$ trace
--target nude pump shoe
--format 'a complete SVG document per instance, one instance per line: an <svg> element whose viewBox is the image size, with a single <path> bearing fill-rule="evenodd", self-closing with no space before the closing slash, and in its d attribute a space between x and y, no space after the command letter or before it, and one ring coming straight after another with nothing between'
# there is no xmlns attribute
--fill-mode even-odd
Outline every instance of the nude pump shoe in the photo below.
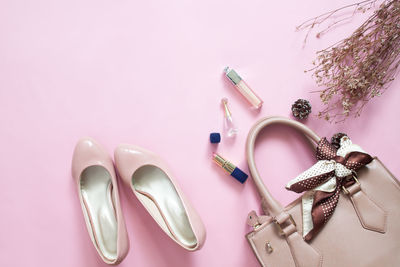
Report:
<svg viewBox="0 0 400 267"><path fill-rule="evenodd" d="M97 142L89 138L79 140L74 151L72 163L72 175L77 187L79 197L87 228L92 241L98 253L105 263L114 265L120 263L126 256L129 249L129 242L123 215L121 210L117 182L115 173L113 163L110 157Z"/></svg>
<svg viewBox="0 0 400 267"><path fill-rule="evenodd" d="M194 251L200 249L205 241L206 233L202 221L198 215L177 185L168 167L165 162L153 153L144 149L130 145L121 145L115 149L114 155L116 168L125 185L130 187L135 195L153 218L167 235L182 247L190 251Z"/></svg>

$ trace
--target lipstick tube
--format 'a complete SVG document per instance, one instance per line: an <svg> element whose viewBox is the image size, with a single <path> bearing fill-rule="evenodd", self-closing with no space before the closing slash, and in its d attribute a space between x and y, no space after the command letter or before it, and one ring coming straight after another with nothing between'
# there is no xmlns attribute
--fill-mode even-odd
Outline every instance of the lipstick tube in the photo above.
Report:
<svg viewBox="0 0 400 267"><path fill-rule="evenodd" d="M263 101L256 94L245 82L236 72L236 71L229 67L226 67L224 70L227 77L232 83L242 96L244 96L246 99L254 108L258 109L263 106Z"/></svg>
<svg viewBox="0 0 400 267"><path fill-rule="evenodd" d="M248 177L249 176L233 164L225 159L219 155L215 153L213 153L213 159L215 163L223 169L230 175L243 184L245 182Z"/></svg>

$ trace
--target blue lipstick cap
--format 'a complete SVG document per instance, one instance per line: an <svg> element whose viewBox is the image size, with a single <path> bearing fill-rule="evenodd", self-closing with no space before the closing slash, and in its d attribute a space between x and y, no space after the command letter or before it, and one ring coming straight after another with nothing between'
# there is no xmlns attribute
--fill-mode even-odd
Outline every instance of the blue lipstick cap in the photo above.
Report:
<svg viewBox="0 0 400 267"><path fill-rule="evenodd" d="M248 177L248 175L241 170L240 170L237 166L231 174L232 178L233 177L241 183L243 184L246 180Z"/></svg>
<svg viewBox="0 0 400 267"><path fill-rule="evenodd" d="M220 133L211 133L210 136L210 142L213 143L220 143L221 139Z"/></svg>

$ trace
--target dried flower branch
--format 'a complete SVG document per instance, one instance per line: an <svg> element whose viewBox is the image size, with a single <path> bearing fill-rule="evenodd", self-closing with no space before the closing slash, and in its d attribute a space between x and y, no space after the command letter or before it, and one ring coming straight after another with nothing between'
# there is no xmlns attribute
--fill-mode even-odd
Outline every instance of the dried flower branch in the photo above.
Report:
<svg viewBox="0 0 400 267"><path fill-rule="evenodd" d="M326 105L325 109L319 112L318 116L332 122L344 121L349 115L359 116L364 106L373 98L382 94L394 79L400 62L400 0L386 0L379 7L352 35L325 49L317 52L317 60L312 63L316 66L310 70L318 85L326 88L319 91L322 102ZM361 2L321 15L302 24L297 28L302 29L307 28L311 29L316 25L325 21L339 10L352 6L364 10L371 7L376 1L370 0ZM323 31L329 30L336 21Z"/></svg>
<svg viewBox="0 0 400 267"><path fill-rule="evenodd" d="M360 2L352 4L347 5L342 7L307 20L295 28L298 31L308 29L307 33L303 42L305 46L307 40L309 35L314 28L315 27L321 25L329 19L333 19L335 15L341 11L346 10L344 9L354 8L353 12L348 16L343 17L338 20L334 20L326 27L322 30L317 33L315 37L319 38L335 26L339 24L347 21L351 19L355 14L359 12L364 13L368 10L372 8L377 1L378 0L365 0Z"/></svg>

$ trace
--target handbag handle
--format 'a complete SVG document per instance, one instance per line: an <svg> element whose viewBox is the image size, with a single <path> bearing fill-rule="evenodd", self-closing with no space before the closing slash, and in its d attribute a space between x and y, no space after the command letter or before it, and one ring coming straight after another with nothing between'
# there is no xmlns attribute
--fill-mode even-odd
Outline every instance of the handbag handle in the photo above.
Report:
<svg viewBox="0 0 400 267"><path fill-rule="evenodd" d="M246 152L249 169L262 200L262 205L263 209L266 214L270 214L275 217L283 211L283 207L271 194L263 182L260 176L255 163L254 156L254 152L255 142L258 135L260 131L269 125L276 124L281 124L289 126L299 131L303 134L314 144L319 142L320 138L316 133L302 123L283 117L267 117L260 120L253 126L249 132L247 139L246 146Z"/></svg>

